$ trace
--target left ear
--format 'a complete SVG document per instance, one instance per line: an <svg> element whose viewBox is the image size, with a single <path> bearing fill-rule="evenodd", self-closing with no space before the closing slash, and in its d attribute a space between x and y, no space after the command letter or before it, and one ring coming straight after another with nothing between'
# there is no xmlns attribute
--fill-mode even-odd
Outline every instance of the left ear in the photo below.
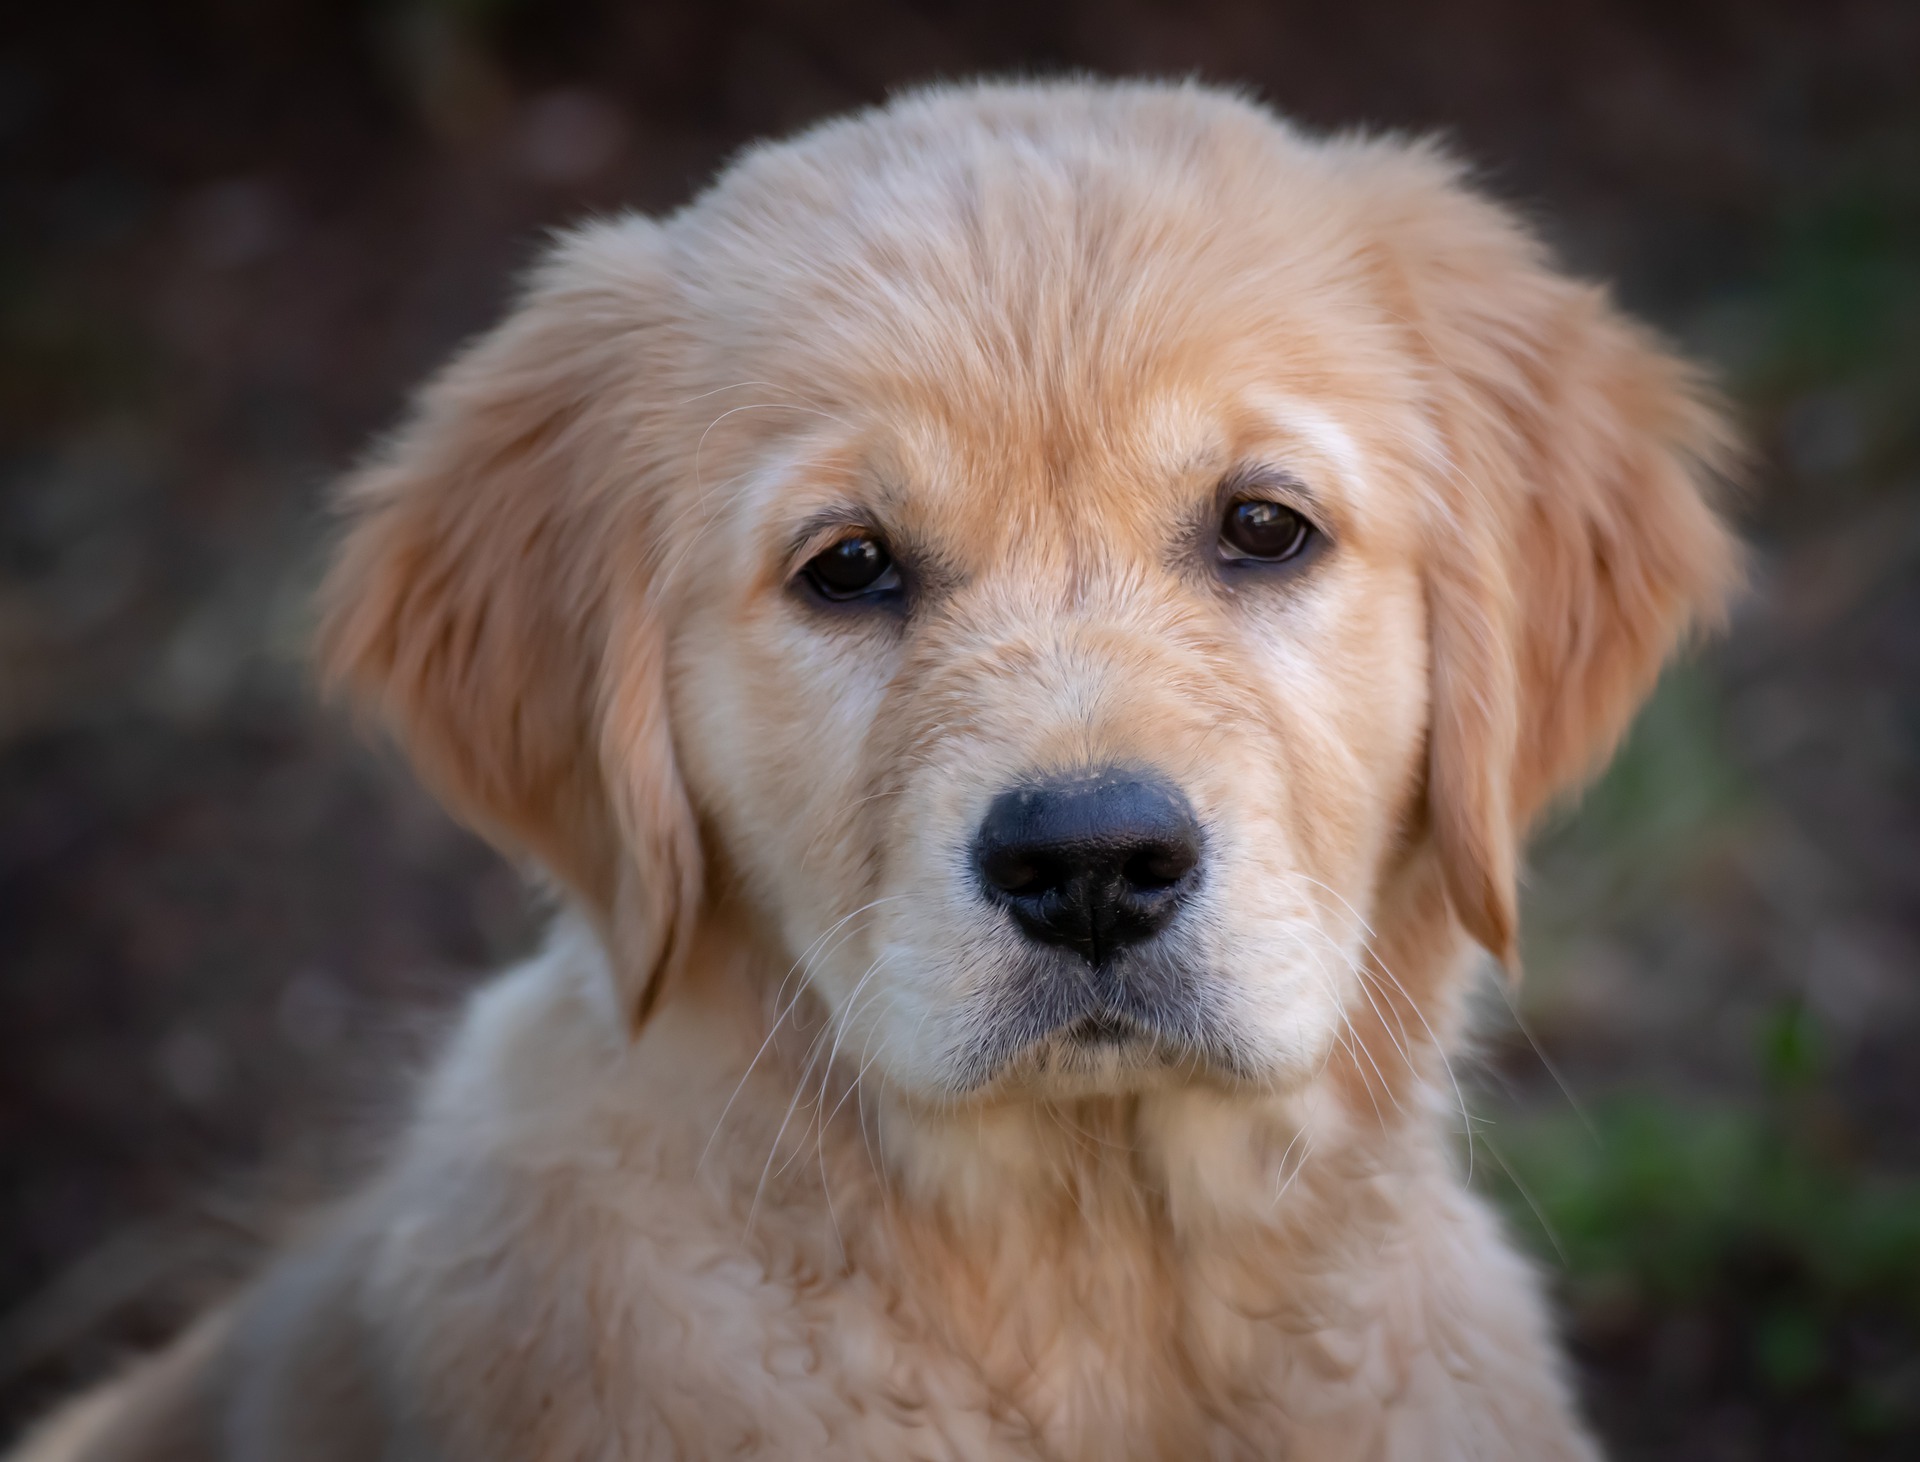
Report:
<svg viewBox="0 0 1920 1462"><path fill-rule="evenodd" d="M1434 417L1447 456L1428 548L1432 694L1429 760L1429 811L1451 901L1465 930L1513 970L1516 966L1516 850L1533 820L1551 800L1578 787L1605 762L1678 642L1691 628L1717 622L1739 574L1739 550L1711 495L1733 453L1733 433L1696 373L1622 315L1601 290L1560 275L1538 242L1498 206L1469 192L1454 165L1432 150L1398 148L1381 195L1397 305L1429 363Z"/></svg>

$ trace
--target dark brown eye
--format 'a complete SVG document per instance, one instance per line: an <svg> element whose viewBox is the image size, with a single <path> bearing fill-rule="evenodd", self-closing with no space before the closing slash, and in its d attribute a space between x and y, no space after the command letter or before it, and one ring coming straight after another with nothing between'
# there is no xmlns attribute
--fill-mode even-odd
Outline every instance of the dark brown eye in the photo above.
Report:
<svg viewBox="0 0 1920 1462"><path fill-rule="evenodd" d="M1283 504L1263 499L1236 499L1227 507L1220 530L1221 555L1228 560L1254 560L1264 562L1283 562L1299 555L1310 542L1315 530L1305 517Z"/></svg>
<svg viewBox="0 0 1920 1462"><path fill-rule="evenodd" d="M840 539L807 562L802 571L803 577L824 598L835 601L890 597L898 594L902 587L900 573L886 547L876 536L859 534Z"/></svg>

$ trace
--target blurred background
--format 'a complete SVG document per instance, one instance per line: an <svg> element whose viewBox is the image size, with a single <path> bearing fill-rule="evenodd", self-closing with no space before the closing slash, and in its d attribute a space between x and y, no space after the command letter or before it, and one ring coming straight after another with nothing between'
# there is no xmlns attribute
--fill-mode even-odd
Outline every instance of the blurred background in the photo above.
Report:
<svg viewBox="0 0 1920 1462"><path fill-rule="evenodd" d="M926 79L995 71L1194 75L1241 85L1312 125L1442 129L1585 271L1617 280L1624 300L1718 368L1755 446L1743 513L1758 571L1729 638L1671 673L1611 775L1536 845L1518 1008L1490 989L1470 1146L1474 1174L1555 1278L1593 1417L1623 1459L1920 1457L1920 255L1920 6L1898 0L1458 0L986 0L613 3L609 0L68 0L11 5L0 25L0 1438L49 1397L167 1332L362 1153L460 992L530 942L537 917L513 872L443 818L396 764L314 701L303 659L329 483L448 349L491 319L547 229L590 212L678 205L738 146Z"/></svg>

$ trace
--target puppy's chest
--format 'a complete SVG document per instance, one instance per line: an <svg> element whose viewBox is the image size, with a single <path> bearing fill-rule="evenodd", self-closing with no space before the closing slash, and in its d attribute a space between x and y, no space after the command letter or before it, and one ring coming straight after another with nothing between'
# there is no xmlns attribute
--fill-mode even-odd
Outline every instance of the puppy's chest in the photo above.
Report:
<svg viewBox="0 0 1920 1462"><path fill-rule="evenodd" d="M1055 1459L1269 1457L1298 1403L1286 1394L1304 1382L1324 1394L1365 1384L1358 1355L1316 1332L1317 1319L1266 1276L1170 1256L1160 1235L1064 1232L1036 1237L1013 1229L987 1250L957 1257L949 1250L898 1256L919 1263L880 1282L860 1273L794 1296L816 1333L885 1337L866 1353L883 1364L843 1380L893 1399L924 1399L932 1420L945 1399L984 1409L995 1444L987 1455ZM970 1429L949 1416L935 1426L959 1439ZM851 1359L836 1340L837 1358Z"/></svg>
<svg viewBox="0 0 1920 1462"><path fill-rule="evenodd" d="M1296 1243L1258 1225L1202 1240L1176 1235L1164 1209L1132 1170L1086 1172L1058 1204L1015 1194L968 1226L935 1219L848 1181L834 1227L800 1201L772 1203L736 1263L701 1268L734 1279L734 1293L682 1297L736 1315L728 1328L767 1359L767 1375L750 1388L782 1408L802 1396L831 1414L836 1448L894 1457L910 1433L929 1456L1068 1459L1268 1457L1303 1415L1381 1392L1378 1357L1365 1342L1370 1309L1343 1284L1340 1304L1329 1302L1328 1256L1297 1253ZM742 1234L739 1227L674 1224L671 1231Z"/></svg>
<svg viewBox="0 0 1920 1462"><path fill-rule="evenodd" d="M702 1206L691 1183L609 1193L591 1181L546 1194L541 1211L571 1218L542 1228L517 1227L489 1266L440 1262L435 1256L472 1255L454 1212L417 1229L433 1243L392 1257L433 1294L386 1295L432 1365L421 1377L451 1419L463 1408L478 1413L450 1426L528 1427L545 1441L529 1455L654 1457L734 1455L895 1459L1225 1459L1318 1455L1293 1444L1304 1414L1381 1394L1371 1357L1351 1342L1352 1310L1332 1325L1324 1299L1285 1278L1282 1258L1228 1242L1224 1254L1186 1254L1160 1224L1053 1218L960 1237L856 1202L838 1211L838 1226L796 1204L771 1202L751 1228L731 1208ZM535 1345L503 1383L491 1335L527 1335ZM580 1448L606 1431L623 1439L616 1452Z"/></svg>

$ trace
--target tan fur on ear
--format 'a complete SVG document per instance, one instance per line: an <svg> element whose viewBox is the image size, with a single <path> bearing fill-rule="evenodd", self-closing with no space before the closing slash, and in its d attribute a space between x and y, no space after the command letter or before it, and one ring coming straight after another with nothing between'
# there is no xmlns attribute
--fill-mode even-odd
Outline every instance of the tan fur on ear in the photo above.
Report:
<svg viewBox="0 0 1920 1462"><path fill-rule="evenodd" d="M646 511L639 483L621 470L645 391L646 337L666 290L654 225L633 220L581 230L550 252L511 317L469 349L422 392L410 420L340 494L348 530L323 590L320 653L324 674L393 726L423 776L455 813L506 851L531 855L586 904L610 935L627 977L636 1020L649 1008L698 895L699 856L666 722L664 649L631 560L614 581L608 545L634 535L628 520Z"/></svg>
<svg viewBox="0 0 1920 1462"><path fill-rule="evenodd" d="M1696 375L1618 312L1602 291L1558 274L1540 245L1503 210L1462 188L1458 168L1435 151L1395 148L1377 153L1398 300L1432 371L1435 419L1447 455L1446 516L1430 526L1429 591L1433 668L1430 809L1452 903L1465 929L1512 970L1516 967L1515 869L1518 843L1545 804L1583 783L1609 756L1676 645L1689 628L1716 622L1739 575L1739 550L1710 497L1733 452L1732 432Z"/></svg>

